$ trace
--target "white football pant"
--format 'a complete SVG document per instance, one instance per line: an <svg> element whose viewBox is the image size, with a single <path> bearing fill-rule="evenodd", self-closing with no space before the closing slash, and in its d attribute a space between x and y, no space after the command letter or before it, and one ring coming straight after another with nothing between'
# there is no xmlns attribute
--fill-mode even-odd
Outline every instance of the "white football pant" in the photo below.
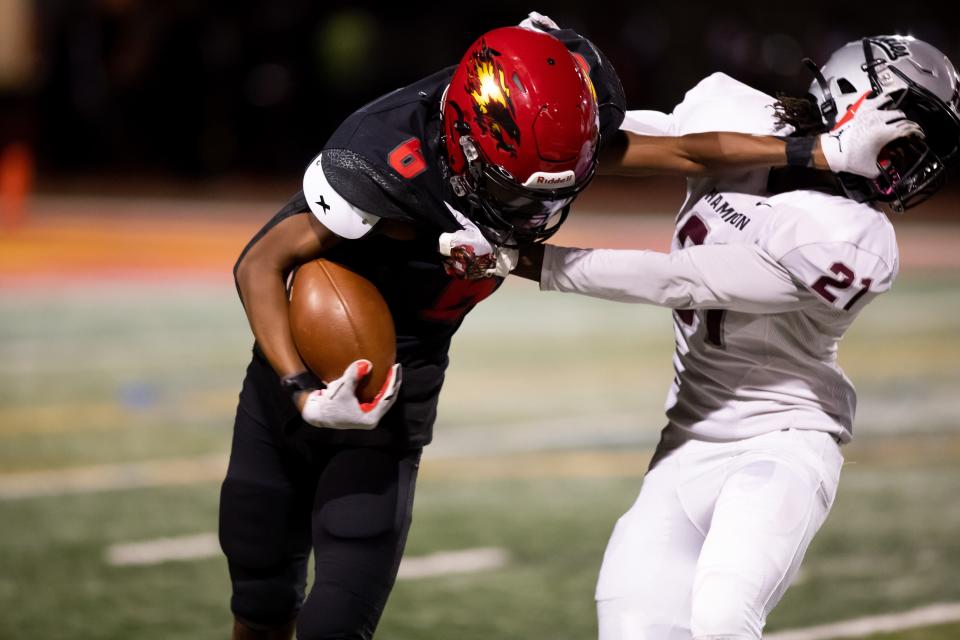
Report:
<svg viewBox="0 0 960 640"><path fill-rule="evenodd" d="M605 553L596 592L600 640L735 640L760 638L767 617L797 573L808 544L825 519L834 499L843 458L832 435L820 431L784 430L733 442L694 441L677 429L667 427L635 504L618 521Z"/></svg>

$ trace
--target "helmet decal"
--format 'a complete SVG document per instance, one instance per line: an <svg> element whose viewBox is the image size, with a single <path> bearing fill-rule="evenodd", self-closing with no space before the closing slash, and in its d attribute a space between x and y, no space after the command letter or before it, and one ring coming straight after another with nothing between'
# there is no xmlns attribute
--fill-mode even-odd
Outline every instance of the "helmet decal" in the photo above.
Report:
<svg viewBox="0 0 960 640"><path fill-rule="evenodd" d="M906 57L910 55L907 45L907 40L901 37L880 36L880 37L867 38L871 44L875 45L885 53L889 60L894 61L902 57Z"/></svg>
<svg viewBox="0 0 960 640"><path fill-rule="evenodd" d="M510 93L510 88L505 80L503 68L496 59L501 53L488 47L482 39L480 46L473 54L468 64L465 90L473 99L473 108L478 125L484 133L488 132L496 139L498 148L515 157L517 153L516 147L520 142L520 129L516 122L514 105Z"/></svg>

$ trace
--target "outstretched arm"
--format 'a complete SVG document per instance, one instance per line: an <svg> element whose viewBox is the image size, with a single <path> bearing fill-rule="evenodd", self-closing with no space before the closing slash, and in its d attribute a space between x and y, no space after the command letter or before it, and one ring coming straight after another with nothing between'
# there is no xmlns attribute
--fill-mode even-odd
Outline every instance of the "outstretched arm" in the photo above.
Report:
<svg viewBox="0 0 960 640"><path fill-rule="evenodd" d="M538 245L523 249L515 274L539 282L542 290L568 292L622 302L643 303L672 308L705 308L728 309L751 313L774 313L796 309L810 303L810 298L785 268L766 252L753 245L709 245L695 246L668 254L653 251L567 248L548 245Z"/></svg>
<svg viewBox="0 0 960 640"><path fill-rule="evenodd" d="M766 167L794 166L852 174L873 178L880 174L877 158L883 148L896 139L909 136L924 137L918 125L906 119L904 112L892 108L888 98L871 98L865 95L850 107L838 126L828 133L809 137L777 137L728 132L693 133L676 137L642 134L622 130L607 144L600 166L600 172L613 175L636 176L663 174L694 176L734 170L740 171Z"/></svg>
<svg viewBox="0 0 960 640"><path fill-rule="evenodd" d="M785 166L792 162L822 170L830 170L820 140L816 138L800 138L789 141L783 138L728 132L695 133L677 137L646 136L619 130L618 137L601 160L599 168L601 174L626 176L667 175L696 176L733 170ZM791 146L790 150L796 157L788 156L788 141Z"/></svg>

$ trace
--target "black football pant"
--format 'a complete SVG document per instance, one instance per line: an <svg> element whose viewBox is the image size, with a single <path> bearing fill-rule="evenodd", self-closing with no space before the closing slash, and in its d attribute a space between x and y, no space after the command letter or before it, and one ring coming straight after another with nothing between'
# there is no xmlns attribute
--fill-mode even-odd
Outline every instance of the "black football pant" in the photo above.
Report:
<svg viewBox="0 0 960 640"><path fill-rule="evenodd" d="M402 450L329 444L308 449L289 445L281 435L254 417L257 407L251 412L244 408L245 385L236 419L229 467L220 495L220 542L228 560L233 591L230 608L238 619L253 629L273 629L296 617L298 640L371 639L396 576L411 521L412 504L420 450ZM312 547L315 555L315 583L304 600L308 557Z"/></svg>

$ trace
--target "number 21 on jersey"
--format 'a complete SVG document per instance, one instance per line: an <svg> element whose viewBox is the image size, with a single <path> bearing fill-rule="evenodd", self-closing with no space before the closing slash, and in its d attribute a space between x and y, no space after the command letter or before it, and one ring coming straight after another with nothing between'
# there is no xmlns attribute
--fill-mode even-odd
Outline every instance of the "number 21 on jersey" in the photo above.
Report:
<svg viewBox="0 0 960 640"><path fill-rule="evenodd" d="M848 289L854 284L856 277L853 270L841 262L836 262L829 269L837 277L823 276L811 285L811 289L831 304L837 301L837 293ZM844 311L849 311L869 290L873 282L872 278L862 278L859 291L853 295L843 307Z"/></svg>

